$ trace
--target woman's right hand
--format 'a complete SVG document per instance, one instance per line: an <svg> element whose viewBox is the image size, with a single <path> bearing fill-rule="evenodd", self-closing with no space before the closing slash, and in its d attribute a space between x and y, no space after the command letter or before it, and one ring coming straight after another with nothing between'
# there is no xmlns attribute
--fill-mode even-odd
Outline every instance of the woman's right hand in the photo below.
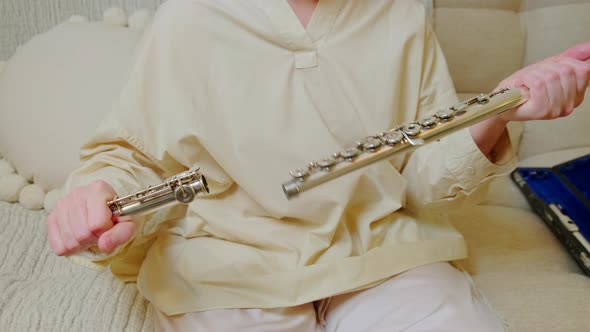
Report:
<svg viewBox="0 0 590 332"><path fill-rule="evenodd" d="M97 246L102 253L110 253L131 239L137 226L128 219L118 218L112 214L106 203L116 196L114 189L104 181L95 181L88 185L76 188L66 197L60 200L54 209L49 215L46 220L48 228L48 241L51 248L58 256L68 256L84 250L92 246Z"/></svg>

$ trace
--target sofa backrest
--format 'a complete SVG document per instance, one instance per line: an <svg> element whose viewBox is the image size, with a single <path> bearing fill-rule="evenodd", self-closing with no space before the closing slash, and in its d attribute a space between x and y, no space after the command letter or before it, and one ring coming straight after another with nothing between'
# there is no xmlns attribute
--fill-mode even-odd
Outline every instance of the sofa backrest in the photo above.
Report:
<svg viewBox="0 0 590 332"><path fill-rule="evenodd" d="M556 54L578 43L590 40L590 0L434 0L434 27L446 57L458 92L463 93L477 93L490 91L503 79L523 66Z"/></svg>

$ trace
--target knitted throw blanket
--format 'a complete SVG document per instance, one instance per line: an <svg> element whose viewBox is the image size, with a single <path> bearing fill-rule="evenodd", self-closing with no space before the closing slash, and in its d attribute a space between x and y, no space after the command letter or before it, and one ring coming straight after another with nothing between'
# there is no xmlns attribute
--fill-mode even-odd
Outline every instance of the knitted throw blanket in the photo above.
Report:
<svg viewBox="0 0 590 332"><path fill-rule="evenodd" d="M152 318L145 299L138 293L135 284L125 284L113 277L108 270L97 272L77 265L65 258L55 256L50 250L46 239L45 212L27 210L19 205L0 202L0 331L153 331Z"/></svg>

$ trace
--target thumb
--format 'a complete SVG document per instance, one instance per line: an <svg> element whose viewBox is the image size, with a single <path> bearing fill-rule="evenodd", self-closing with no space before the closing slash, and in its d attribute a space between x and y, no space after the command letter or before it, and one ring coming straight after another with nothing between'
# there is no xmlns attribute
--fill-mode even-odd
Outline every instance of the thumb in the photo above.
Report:
<svg viewBox="0 0 590 332"><path fill-rule="evenodd" d="M586 42L586 43L579 44L573 47L568 49L561 54L560 53L560 57L567 57L575 59L582 61L586 61L590 59L590 42Z"/></svg>
<svg viewBox="0 0 590 332"><path fill-rule="evenodd" d="M98 239L98 246L101 252L110 253L120 246L124 244L130 240L133 236L137 227L136 223L132 222L120 222L115 224L112 228L100 235Z"/></svg>

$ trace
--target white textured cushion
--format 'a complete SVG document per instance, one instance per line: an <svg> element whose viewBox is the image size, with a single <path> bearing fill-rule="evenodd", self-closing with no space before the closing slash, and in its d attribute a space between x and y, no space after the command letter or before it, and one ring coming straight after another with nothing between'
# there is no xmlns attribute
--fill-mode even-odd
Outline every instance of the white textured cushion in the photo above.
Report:
<svg viewBox="0 0 590 332"><path fill-rule="evenodd" d="M3 73L0 77L0 153L13 163L19 174L48 190L61 186L67 176L79 164L79 147L93 131L105 113L109 111L125 81L133 60L134 50L142 31L103 23L84 23L64 23L45 33L37 36L21 47L7 63Z"/></svg>
<svg viewBox="0 0 590 332"><path fill-rule="evenodd" d="M465 206L461 209L455 209L449 213L454 226L462 233L466 240L469 252L469 258L459 261L460 265L472 274L477 275L488 273L507 272L581 272L575 262L563 248L561 244L535 212L515 208L496 206Z"/></svg>
<svg viewBox="0 0 590 332"><path fill-rule="evenodd" d="M565 272L559 271L551 272L520 269L525 271L488 273L475 276L474 279L480 290L484 293L494 309L505 321L508 326L508 330L514 332L588 332L587 320L590 303L590 283L588 277L578 272ZM538 259L536 263L545 261L543 255L524 260L522 264L528 264L534 259ZM551 267L552 261L546 261L546 266ZM528 250L524 245L522 251ZM503 264L500 260L498 264Z"/></svg>

